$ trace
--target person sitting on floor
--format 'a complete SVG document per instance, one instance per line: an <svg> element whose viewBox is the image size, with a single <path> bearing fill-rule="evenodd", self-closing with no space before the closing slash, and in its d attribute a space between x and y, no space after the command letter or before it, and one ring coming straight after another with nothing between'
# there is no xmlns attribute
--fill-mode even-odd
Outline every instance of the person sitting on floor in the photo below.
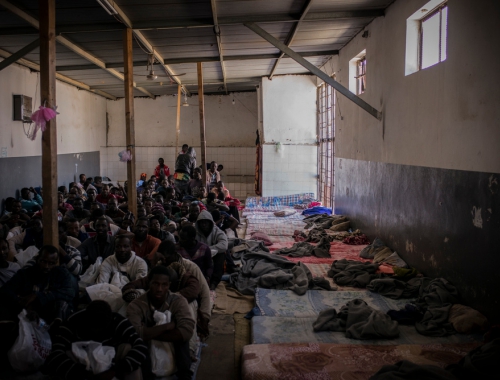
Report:
<svg viewBox="0 0 500 380"><path fill-rule="evenodd" d="M103 260L114 254L115 248L114 243L114 239L108 232L108 222L102 215L94 224L96 234L82 243L78 248L81 254L83 266L83 272L85 272L90 265L95 264L98 257L102 257Z"/></svg>
<svg viewBox="0 0 500 380"><path fill-rule="evenodd" d="M222 276L224 273L224 265L226 253L228 249L228 240L226 234L216 226L215 227L211 214L207 210L201 211L196 222L196 239L200 242L208 245L211 251L213 262L213 274L211 278L210 289L214 290L220 281Z"/></svg>
<svg viewBox="0 0 500 380"><path fill-rule="evenodd" d="M122 230L130 231L132 230L135 223L135 217L133 213L129 212L127 212L123 218L121 223L120 224L120 228L124 229Z"/></svg>
<svg viewBox="0 0 500 380"><path fill-rule="evenodd" d="M177 194L174 188L170 187L166 189L165 194L164 203L168 204L172 206L176 206L179 207L181 203L177 200Z"/></svg>
<svg viewBox="0 0 500 380"><path fill-rule="evenodd" d="M199 216L201 211L200 205L201 204L192 202L189 207L188 221L193 225L195 224L198 219Z"/></svg>
<svg viewBox="0 0 500 380"><path fill-rule="evenodd" d="M71 275L65 266L60 265L59 254L59 249L50 245L45 245L40 250L36 259L36 265L18 271L0 290L0 298L2 306L0 310L0 320L16 321L18 315L22 309L27 309L30 321L42 317L49 325L57 318L64 321L71 313L73 301L75 296L75 288L72 281Z"/></svg>
<svg viewBox="0 0 500 380"><path fill-rule="evenodd" d="M172 218L176 223L180 223L181 219L183 218L187 219L189 214L189 208L191 203L192 202L188 200L184 200L181 205L180 207L180 211L172 216Z"/></svg>
<svg viewBox="0 0 500 380"><path fill-rule="evenodd" d="M95 223L98 218L103 217L108 221L108 232L111 236L122 235L126 235L132 238L134 235L133 233L126 231L122 229L118 226L108 217L104 215L104 211L100 209L93 210L90 218L89 219L88 223L82 223L81 231L87 233L91 237L95 236L96 232L94 227Z"/></svg>
<svg viewBox="0 0 500 380"><path fill-rule="evenodd" d="M109 380L114 378L126 380L142 380L141 367L149 356L148 348L132 326L129 320L117 313L114 313L108 303L102 300L95 300L90 303L87 308L72 315L59 329L53 341L52 351L46 360L44 367L44 373L59 379L69 380L84 379ZM115 354L112 367L105 371L95 375L86 369L85 365L78 362L72 353L72 343L90 341L102 343L103 346L110 346L115 348Z"/></svg>
<svg viewBox="0 0 500 380"><path fill-rule="evenodd" d="M81 231L80 228L80 224L77 219L72 218L66 220L66 232L68 236L77 239L82 243L89 238L88 234Z"/></svg>
<svg viewBox="0 0 500 380"><path fill-rule="evenodd" d="M21 188L21 197L20 201L23 209L26 210L29 215L31 215L35 212L42 209L43 205L43 200L41 196L37 193L33 187L28 188Z"/></svg>
<svg viewBox="0 0 500 380"><path fill-rule="evenodd" d="M197 321L196 323L198 334L204 340L209 334L209 323L211 316L212 307L210 297L210 289L205 277L197 264L190 260L183 258L176 250L176 245L172 246L171 244L165 244L160 246L153 261L152 266L162 265L168 267L176 267L176 265L180 265L198 280L199 288L199 293L196 298L198 303ZM180 293L183 295L189 300L189 295ZM181 272L175 270L178 274Z"/></svg>
<svg viewBox="0 0 500 380"><path fill-rule="evenodd" d="M216 185L220 180L220 175L218 171L217 170L217 164L214 160L210 163L210 167L208 171L207 169L207 182L208 192L212 191L212 188L216 186Z"/></svg>
<svg viewBox="0 0 500 380"><path fill-rule="evenodd" d="M64 220L72 219L76 219L79 221L89 217L91 215L90 211L84 209L83 206L83 200L80 198L75 198L73 201L73 210L67 211L64 217Z"/></svg>
<svg viewBox="0 0 500 380"><path fill-rule="evenodd" d="M144 207L146 211L146 214L147 216L152 215L152 208L154 204L155 204L154 199L150 198L145 198L144 201Z"/></svg>
<svg viewBox="0 0 500 380"><path fill-rule="evenodd" d="M28 247L33 246L40 249L43 245L43 227L42 220L38 218L34 218L27 224L27 228L19 234L14 236L8 240L9 244L9 261L13 261L14 256L17 254L16 246L18 246L25 251Z"/></svg>
<svg viewBox="0 0 500 380"><path fill-rule="evenodd" d="M210 279L213 272L213 264L211 251L208 245L196 240L197 235L196 230L193 226L187 225L183 227L179 233L179 242L176 248L178 253L184 258L194 262L200 269L208 284L210 284Z"/></svg>
<svg viewBox="0 0 500 380"><path fill-rule="evenodd" d="M134 232L135 236L132 240L132 249L137 256L145 260L149 260L153 257L157 250L161 242L160 240L148 234L149 226L149 219L145 217L138 219L136 223L134 228Z"/></svg>
<svg viewBox="0 0 500 380"><path fill-rule="evenodd" d="M159 158L158 160L158 164L155 169L154 172L156 179L159 182L158 180L162 180L169 177L170 175L170 170L168 166L164 164L164 160L163 158Z"/></svg>
<svg viewBox="0 0 500 380"><path fill-rule="evenodd" d="M106 210L105 211L105 215L111 218L116 225L120 225L122 220L125 215L125 212L124 212L118 208L118 203L117 199L109 199Z"/></svg>
<svg viewBox="0 0 500 380"><path fill-rule="evenodd" d="M89 188L87 192L87 199L88 200L84 201L84 209L91 211L92 211L91 207L94 202L97 202L101 209L105 209L107 207L96 200L97 194L97 190L94 188Z"/></svg>
<svg viewBox="0 0 500 380"><path fill-rule="evenodd" d="M123 198L116 195L110 193L110 189L109 185L103 183L102 187L101 192L97 195L96 200L101 203L107 206L109 199L117 199L118 202L121 202Z"/></svg>
<svg viewBox="0 0 500 380"><path fill-rule="evenodd" d="M19 220L26 222L30 220L30 217L22 207L22 202L14 198L11 198L9 210L7 210L7 200L6 203L6 209L4 213L4 215L1 220L3 221L8 220L10 216L11 217L17 215L19 218Z"/></svg>
<svg viewBox="0 0 500 380"><path fill-rule="evenodd" d="M65 215L67 211L69 211L73 210L73 206L68 203L65 203L63 193L59 192L58 193L58 210L63 216Z"/></svg>
<svg viewBox="0 0 500 380"><path fill-rule="evenodd" d="M170 241L175 244L175 239L173 234L161 228L162 227L161 223L163 223L161 216L159 216L153 215L153 216L149 218L150 225L149 230L149 235L160 240L161 241Z"/></svg>
<svg viewBox="0 0 500 380"><path fill-rule="evenodd" d="M171 214L171 209L169 205L166 205L166 208L157 202L153 207L152 210L152 216L155 216L159 218L161 226L161 228L167 231L171 232L175 232L177 227L176 223L166 216L168 214L166 213Z"/></svg>
<svg viewBox="0 0 500 380"><path fill-rule="evenodd" d="M13 277L20 268L19 264L13 262L7 261L9 253L9 245L6 239L2 238L0 240L0 288Z"/></svg>
<svg viewBox="0 0 500 380"><path fill-rule="evenodd" d="M222 201L218 199L216 199L216 195L214 192L210 192L207 197L205 202L206 202L207 211L211 212L215 210L217 210L227 212L229 211L229 207Z"/></svg>
<svg viewBox="0 0 500 380"><path fill-rule="evenodd" d="M100 272L98 277L96 283L109 283L115 273L119 273L124 276L130 281L133 281L147 275L147 266L146 262L135 254L132 250L131 238L124 235L120 235L115 238L115 253L104 260L100 268Z"/></svg>
<svg viewBox="0 0 500 380"><path fill-rule="evenodd" d="M193 375L191 369L191 358L189 346L189 341L193 334L195 326L195 321L192 315L192 312L186 300L183 296L170 292L170 280L171 272L166 268L162 266L157 266L152 269L148 275L149 279L149 289L147 293L136 299L127 306L127 316L130 321L144 341L149 342L154 340L173 343L175 354L174 358L177 369L176 375L178 380L191 380ZM162 312L166 312L167 310L171 312L171 322L163 325L155 326L155 322L153 317L155 311Z"/></svg>
<svg viewBox="0 0 500 380"><path fill-rule="evenodd" d="M197 168L195 168L193 172L193 179L192 179L188 182L187 189L187 194L188 194L198 199L201 199L205 197L204 191L205 189L205 184L203 184L202 179L202 174L201 169Z"/></svg>
<svg viewBox="0 0 500 380"><path fill-rule="evenodd" d="M175 244L171 242L162 242L155 256L156 265L159 262L166 267L170 267L175 271L178 276L177 280L171 282L171 291L180 293L190 303L197 299L200 293L200 285L198 280L195 276L188 272L183 264L182 257L176 253ZM130 302L142 294L134 291L138 289L147 290L149 289L149 277L144 277L126 284L122 289L123 299L128 302ZM157 258L161 256L161 260Z"/></svg>

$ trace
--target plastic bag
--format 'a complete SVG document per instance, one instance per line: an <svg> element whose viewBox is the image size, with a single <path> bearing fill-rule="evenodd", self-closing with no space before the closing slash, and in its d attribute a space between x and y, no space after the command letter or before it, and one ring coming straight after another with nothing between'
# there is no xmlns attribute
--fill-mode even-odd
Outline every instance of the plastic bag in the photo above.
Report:
<svg viewBox="0 0 500 380"><path fill-rule="evenodd" d="M86 371L92 371L93 374L98 374L111 368L113 359L114 359L116 353L114 347L104 346L100 343L92 341L84 341L82 342L78 342L72 343L72 353L78 361L80 363L86 366Z"/></svg>
<svg viewBox="0 0 500 380"><path fill-rule="evenodd" d="M151 342L150 352L152 369L153 374L159 377L171 376L176 370L174 355L174 348L172 343L153 340ZM157 325L160 325L170 323L171 319L171 312L167 310L163 313L155 310L153 317Z"/></svg>
<svg viewBox="0 0 500 380"><path fill-rule="evenodd" d="M97 300L104 300L110 305L113 312L118 312L122 307L125 303L122 298L122 293L120 289L114 285L110 284L96 284L86 288L87 293L92 301Z"/></svg>
<svg viewBox="0 0 500 380"><path fill-rule="evenodd" d="M52 347L51 339L47 330L43 325L45 324L42 319L38 325L30 320L26 317L27 313L24 308L18 316L19 320L19 335L14 344L7 354L11 365L14 370L19 372L34 371L39 369L45 361L51 351Z"/></svg>
<svg viewBox="0 0 500 380"><path fill-rule="evenodd" d="M87 286L94 285L96 281L103 261L102 257L98 257L95 263L90 265L85 272L85 273L80 276L79 287L82 290L86 288Z"/></svg>
<svg viewBox="0 0 500 380"><path fill-rule="evenodd" d="M128 283L129 283L129 279L125 276L123 275L119 272L115 272L112 277L110 284L115 286L119 288L120 289Z"/></svg>
<svg viewBox="0 0 500 380"><path fill-rule="evenodd" d="M22 249L17 255L16 253L15 258L20 266L20 267L24 267L28 261L38 254L39 250L37 247L33 245L26 248L24 251Z"/></svg>

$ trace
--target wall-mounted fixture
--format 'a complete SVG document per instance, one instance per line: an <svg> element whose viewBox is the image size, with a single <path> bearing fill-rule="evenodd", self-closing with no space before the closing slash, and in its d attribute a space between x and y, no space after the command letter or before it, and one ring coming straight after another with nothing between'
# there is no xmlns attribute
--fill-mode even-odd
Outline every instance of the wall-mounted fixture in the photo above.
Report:
<svg viewBox="0 0 500 380"><path fill-rule="evenodd" d="M17 121L21 121L30 123L32 122L31 118L32 112L32 98L28 96L22 95L13 95L13 120Z"/></svg>

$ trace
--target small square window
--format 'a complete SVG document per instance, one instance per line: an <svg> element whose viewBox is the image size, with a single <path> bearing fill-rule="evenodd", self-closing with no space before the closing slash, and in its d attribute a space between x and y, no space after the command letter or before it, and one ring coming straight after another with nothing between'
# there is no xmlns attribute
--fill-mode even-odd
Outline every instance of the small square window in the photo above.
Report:
<svg viewBox="0 0 500 380"><path fill-rule="evenodd" d="M365 57L360 58L357 63L356 88L356 94L358 95L364 93L366 88L366 56L363 56Z"/></svg>
<svg viewBox="0 0 500 380"><path fill-rule="evenodd" d="M447 38L448 16L448 6L446 0L431 0L420 8L407 19L406 42L405 75L409 75L418 71L428 68L446 60L447 58Z"/></svg>
<svg viewBox="0 0 500 380"><path fill-rule="evenodd" d="M444 4L420 21L420 38L419 45L420 49L419 60L419 69L425 69L445 60L446 60L447 42L447 20L448 8L446 4Z"/></svg>

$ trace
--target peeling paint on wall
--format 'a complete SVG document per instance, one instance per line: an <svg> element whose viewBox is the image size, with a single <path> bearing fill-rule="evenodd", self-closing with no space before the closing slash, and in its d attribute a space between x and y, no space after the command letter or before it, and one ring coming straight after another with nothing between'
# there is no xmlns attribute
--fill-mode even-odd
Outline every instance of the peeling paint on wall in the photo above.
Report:
<svg viewBox="0 0 500 380"><path fill-rule="evenodd" d="M492 194L494 194L498 193L498 182L497 178L493 175L492 174L489 178L489 186L488 186L491 193Z"/></svg>
<svg viewBox="0 0 500 380"><path fill-rule="evenodd" d="M476 208L476 206L474 206L471 213L472 213L473 217L473 225L478 228L483 228L483 223L481 215L481 208Z"/></svg>

